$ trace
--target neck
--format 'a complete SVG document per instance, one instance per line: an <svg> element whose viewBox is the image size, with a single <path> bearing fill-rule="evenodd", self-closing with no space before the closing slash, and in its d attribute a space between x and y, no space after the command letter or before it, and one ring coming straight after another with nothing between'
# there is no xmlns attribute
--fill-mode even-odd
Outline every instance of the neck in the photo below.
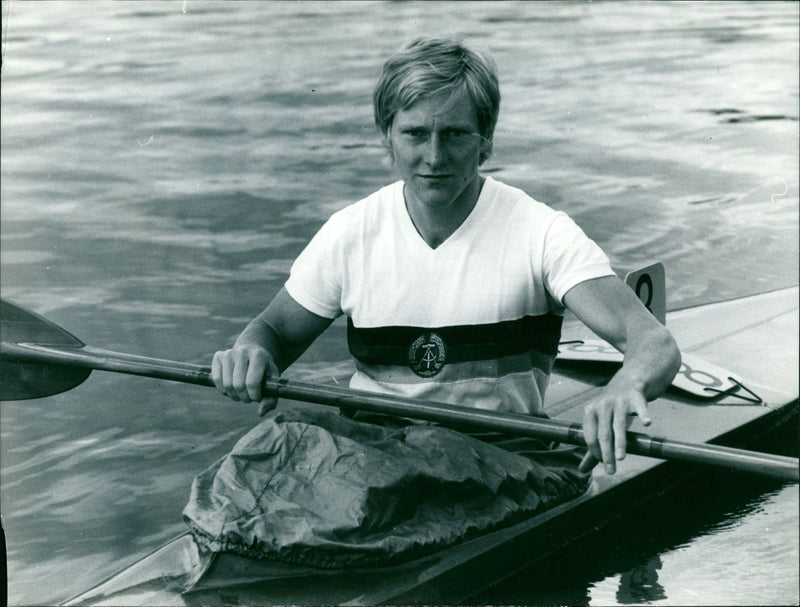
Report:
<svg viewBox="0 0 800 607"><path fill-rule="evenodd" d="M484 180L481 178L467 188L458 199L443 207L432 207L415 201L404 192L405 206L415 228L422 238L431 248L435 249L451 236L463 223L477 204Z"/></svg>

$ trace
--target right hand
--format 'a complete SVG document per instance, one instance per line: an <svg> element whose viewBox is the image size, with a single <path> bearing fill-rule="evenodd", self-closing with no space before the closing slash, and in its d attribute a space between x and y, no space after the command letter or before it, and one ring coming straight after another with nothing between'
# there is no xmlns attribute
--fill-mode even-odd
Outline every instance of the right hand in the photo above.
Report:
<svg viewBox="0 0 800 607"><path fill-rule="evenodd" d="M272 356L265 348L255 345L246 345L216 352L212 358L211 378L218 390L233 400L246 403L259 402L259 415L262 416L276 407L278 398L274 397L264 397L262 391L262 385L265 379L280 377L280 371Z"/></svg>

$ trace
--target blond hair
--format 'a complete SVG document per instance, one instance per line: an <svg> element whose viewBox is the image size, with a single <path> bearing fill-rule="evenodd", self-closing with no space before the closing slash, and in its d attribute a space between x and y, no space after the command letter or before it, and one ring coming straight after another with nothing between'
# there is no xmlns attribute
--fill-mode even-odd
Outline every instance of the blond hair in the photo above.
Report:
<svg viewBox="0 0 800 607"><path fill-rule="evenodd" d="M374 117L376 126L386 136L397 112L406 109L422 97L449 91L455 96L465 91L475 104L480 136L491 141L499 113L500 95L495 63L489 56L468 47L458 40L447 38L421 38L412 42L386 61L373 94Z"/></svg>

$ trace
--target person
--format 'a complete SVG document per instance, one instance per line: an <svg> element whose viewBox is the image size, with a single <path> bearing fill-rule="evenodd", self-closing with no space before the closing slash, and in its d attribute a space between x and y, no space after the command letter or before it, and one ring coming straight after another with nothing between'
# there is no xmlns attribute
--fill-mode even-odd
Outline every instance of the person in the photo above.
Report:
<svg viewBox="0 0 800 607"><path fill-rule="evenodd" d="M670 384L680 365L680 354L673 338L611 269L608 258L568 216L533 199L520 190L480 174L479 168L491 154L501 98L494 60L454 39L424 38L411 43L386 61L373 95L375 120L399 180L332 215L295 261L284 287L239 336L232 348L214 353L211 377L219 390L235 401L260 402L262 415L277 404L260 392L263 378L279 376L340 314L348 316L347 339L356 367L350 387L500 411L535 414L543 412L546 386L555 359L564 308L568 308L593 331L624 352L624 363L598 396L585 406L584 433L589 451L581 467L585 471L601 460L611 475L627 452L625 435L633 414L649 426L647 402L659 396Z"/></svg>

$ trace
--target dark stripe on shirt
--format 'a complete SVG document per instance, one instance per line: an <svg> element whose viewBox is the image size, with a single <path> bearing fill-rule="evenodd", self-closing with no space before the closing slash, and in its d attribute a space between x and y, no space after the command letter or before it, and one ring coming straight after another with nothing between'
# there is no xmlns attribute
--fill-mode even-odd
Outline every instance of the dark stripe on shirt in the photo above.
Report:
<svg viewBox="0 0 800 607"><path fill-rule="evenodd" d="M555 357L557 352L563 318L555 313L537 316L526 316L520 319L487 324L451 326L434 328L426 327L397 326L370 328L358 328L354 326L352 319L348 318L348 344L351 354L362 363L376 365L394 365L409 366L409 348L420 337L434 332L446 343L448 363L498 359L505 356L520 354L533 350Z"/></svg>

